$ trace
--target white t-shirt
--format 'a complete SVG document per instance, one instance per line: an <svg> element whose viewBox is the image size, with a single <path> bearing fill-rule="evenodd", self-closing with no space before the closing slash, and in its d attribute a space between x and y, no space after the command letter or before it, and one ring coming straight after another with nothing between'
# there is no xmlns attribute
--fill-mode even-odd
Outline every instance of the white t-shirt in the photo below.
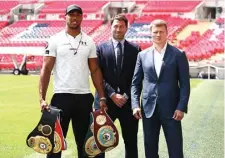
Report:
<svg viewBox="0 0 225 158"><path fill-rule="evenodd" d="M63 31L51 37L46 48L44 56L51 56L56 57L55 64L53 70L54 80L53 85L54 83L54 93L62 93L83 94L90 93L89 77L89 73L88 58L97 58L96 51L96 47L94 42L89 36L82 32L74 38L68 34L64 31Z"/></svg>

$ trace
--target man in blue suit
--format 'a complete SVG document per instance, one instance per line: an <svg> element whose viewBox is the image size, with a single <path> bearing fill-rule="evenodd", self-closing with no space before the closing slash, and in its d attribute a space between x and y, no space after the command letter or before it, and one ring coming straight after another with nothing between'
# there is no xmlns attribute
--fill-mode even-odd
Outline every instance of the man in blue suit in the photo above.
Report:
<svg viewBox="0 0 225 158"><path fill-rule="evenodd" d="M158 151L158 146L160 130L161 126L162 126L166 140L170 158L183 158L183 143L181 121L184 117L184 113L187 113L187 108L190 92L189 65L185 53L167 43L167 39L168 31L166 22L162 20L154 20L150 26L150 30L153 42L153 46L139 53L132 82L131 93L133 115L138 119L143 118L144 141L146 158L159 158ZM142 95L141 106L139 101L141 94L142 90Z"/></svg>
<svg viewBox="0 0 225 158"><path fill-rule="evenodd" d="M114 17L111 25L112 39L97 46L97 54L99 61L99 65L102 71L107 99L108 110L107 112L113 121L118 118L120 123L125 146L125 158L138 158L137 140L138 126L138 120L133 115L131 107L131 95L130 97L131 89L131 84L136 62L137 56L140 50L140 47L136 45L125 40L124 37L128 27L128 21L124 15L118 15ZM98 100L98 94L96 94L94 108L99 110L99 101L102 99ZM101 156L104 157L104 155Z"/></svg>

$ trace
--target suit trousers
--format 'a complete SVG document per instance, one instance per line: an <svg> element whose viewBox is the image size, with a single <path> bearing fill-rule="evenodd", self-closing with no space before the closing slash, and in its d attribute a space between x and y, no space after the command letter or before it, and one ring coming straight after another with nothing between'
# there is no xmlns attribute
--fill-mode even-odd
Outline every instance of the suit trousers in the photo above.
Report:
<svg viewBox="0 0 225 158"><path fill-rule="evenodd" d="M145 152L145 154L146 158L159 158L158 151L159 138L161 126L162 126L164 133L166 141L169 154L169 158L183 158L183 143L182 132L181 121L177 121L172 118L166 118L160 115L160 112L157 107L159 105L156 105L156 108L154 112L152 117L148 118L143 117L144 140Z"/></svg>
<svg viewBox="0 0 225 158"><path fill-rule="evenodd" d="M78 157L79 158L85 158L83 152L83 148L85 139L90 121L90 114L92 111L92 106L94 99L92 94L91 93L85 94L76 94L61 93L57 94L54 94L52 99L51 101L51 105L57 107L63 111L61 116L61 120L60 121L64 137L66 137L70 121L71 119L72 121L72 127L75 138L75 141L77 145ZM61 152L57 153L49 154L48 153L47 158L60 158L61 156Z"/></svg>
<svg viewBox="0 0 225 158"><path fill-rule="evenodd" d="M138 130L138 121L133 115L129 99L128 101L121 109L110 100L109 99L107 103L108 107L108 111L107 112L111 119L114 121L118 118L118 119L120 123L122 134L123 140L124 138L125 150L125 158L138 158L137 136ZM94 157L97 158L104 158L105 156L105 154L101 154L101 155Z"/></svg>

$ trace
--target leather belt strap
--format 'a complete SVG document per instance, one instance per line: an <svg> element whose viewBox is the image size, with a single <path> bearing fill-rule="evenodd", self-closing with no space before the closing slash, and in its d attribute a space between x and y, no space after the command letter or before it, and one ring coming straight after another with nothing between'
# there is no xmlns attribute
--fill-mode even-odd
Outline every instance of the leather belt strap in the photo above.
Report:
<svg viewBox="0 0 225 158"><path fill-rule="evenodd" d="M40 120L38 124L34 129L27 137L26 142L28 147L33 148L36 152L44 154L53 153L57 153L61 151L66 149L66 142L64 138L60 123L60 114L61 110L56 108L57 107L50 106L50 112L45 109L44 109Z"/></svg>
<svg viewBox="0 0 225 158"><path fill-rule="evenodd" d="M95 157L97 155L101 153L106 152L114 148L118 145L119 139L119 134L117 129L112 121L108 115L104 110L98 110L96 111L91 113L90 122L90 126L88 130L88 132L86 136L84 148L84 155L91 157Z"/></svg>

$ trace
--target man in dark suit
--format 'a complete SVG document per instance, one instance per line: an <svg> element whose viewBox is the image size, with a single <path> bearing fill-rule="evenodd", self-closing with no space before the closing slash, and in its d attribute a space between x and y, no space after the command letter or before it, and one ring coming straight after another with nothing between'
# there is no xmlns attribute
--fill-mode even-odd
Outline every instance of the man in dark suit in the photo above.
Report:
<svg viewBox="0 0 225 158"><path fill-rule="evenodd" d="M124 39L125 34L128 28L128 21L124 15L118 15L113 18L111 29L112 35L112 39L97 46L97 54L99 61L99 65L102 71L104 81L105 89L107 96L107 102L108 108L107 112L113 121L118 118L121 126L125 147L125 158L137 158L138 156L137 142L138 124L138 120L133 116L131 106L131 99L130 95L131 89L131 84L135 66L138 53L140 51L140 47ZM99 105L99 101L102 99L98 100L98 94L96 94L94 108L96 109L100 108Z"/></svg>
<svg viewBox="0 0 225 158"><path fill-rule="evenodd" d="M185 53L167 43L167 36L168 34L166 21L161 20L154 20L150 26L150 30L153 42L153 46L139 53L132 82L131 92L132 106L134 116L138 119L143 118L144 141L146 158L159 158L158 151L158 145L160 130L161 126L162 126L166 140L170 158L183 158L183 143L181 121L184 116L184 112L187 113L187 108L190 92L189 65ZM140 100L141 90L142 92L142 106L140 109Z"/></svg>

